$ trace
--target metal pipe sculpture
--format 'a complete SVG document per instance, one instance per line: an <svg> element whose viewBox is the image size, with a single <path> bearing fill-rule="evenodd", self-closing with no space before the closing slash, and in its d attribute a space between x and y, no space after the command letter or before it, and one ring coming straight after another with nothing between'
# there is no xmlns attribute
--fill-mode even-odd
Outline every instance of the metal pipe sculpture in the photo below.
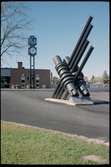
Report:
<svg viewBox="0 0 111 167"><path fill-rule="evenodd" d="M52 96L52 98L63 99L67 99L68 96L78 97L79 95L79 94L84 97L89 97L90 95L90 94L87 88L86 83L84 79L84 74L83 76L82 70L86 63L94 48L95 47L90 46L90 47L80 66L78 65L85 51L88 46L89 42L87 39L90 33L93 26L90 24L93 18L93 17L90 16L87 21L85 26L75 47L70 58L68 56L62 61L60 57L58 56L57 56L53 59L55 66L57 72L60 78L60 80Z"/></svg>
<svg viewBox="0 0 111 167"><path fill-rule="evenodd" d="M55 67L57 71L59 76L60 76L61 80L61 84L62 83L64 87L66 87L69 93L70 94L72 95L70 96L79 96L79 95L76 88L75 87L73 79L73 76L69 70L67 64L66 64L63 62L62 61L60 57L58 56L56 56L53 60L55 64Z"/></svg>

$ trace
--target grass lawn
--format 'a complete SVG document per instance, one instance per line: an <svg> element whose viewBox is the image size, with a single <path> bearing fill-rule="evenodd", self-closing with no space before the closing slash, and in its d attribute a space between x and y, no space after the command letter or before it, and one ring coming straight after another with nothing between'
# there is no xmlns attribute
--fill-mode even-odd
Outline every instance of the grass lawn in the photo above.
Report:
<svg viewBox="0 0 111 167"><path fill-rule="evenodd" d="M59 133L55 133L50 131L45 131L44 129L19 126L19 125L2 121L1 124L1 164L102 164L109 164L109 149L107 146L100 144L89 143L86 141L76 137L72 137L64 135ZM83 160L82 157L89 155L96 155L101 157L101 158L100 162L98 162L91 160Z"/></svg>

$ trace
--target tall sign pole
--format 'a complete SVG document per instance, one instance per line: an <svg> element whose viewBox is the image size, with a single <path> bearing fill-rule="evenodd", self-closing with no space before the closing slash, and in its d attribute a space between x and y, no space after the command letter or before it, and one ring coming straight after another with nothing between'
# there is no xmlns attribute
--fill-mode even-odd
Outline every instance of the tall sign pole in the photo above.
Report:
<svg viewBox="0 0 111 167"><path fill-rule="evenodd" d="M37 38L35 36L31 35L28 39L28 45L29 45L28 49L28 53L30 56L30 88L35 88L35 56L37 53L37 48L35 47L37 44Z"/></svg>

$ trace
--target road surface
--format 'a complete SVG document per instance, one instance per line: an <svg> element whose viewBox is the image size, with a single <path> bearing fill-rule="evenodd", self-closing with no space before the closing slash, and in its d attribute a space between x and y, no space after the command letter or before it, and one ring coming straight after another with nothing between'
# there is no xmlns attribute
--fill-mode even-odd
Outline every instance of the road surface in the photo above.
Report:
<svg viewBox="0 0 111 167"><path fill-rule="evenodd" d="M2 90L1 93L1 118L2 120L15 122L25 124L36 126L44 128L57 130L69 133L74 134L85 136L91 138L95 138L107 141L109 141L109 93L107 92L91 92L91 96L92 98L96 103L93 105L67 106L69 105L55 103L46 101L45 102L44 98L52 97L51 96L53 92L52 91L47 89L45 90L34 90L36 91L30 90Z"/></svg>

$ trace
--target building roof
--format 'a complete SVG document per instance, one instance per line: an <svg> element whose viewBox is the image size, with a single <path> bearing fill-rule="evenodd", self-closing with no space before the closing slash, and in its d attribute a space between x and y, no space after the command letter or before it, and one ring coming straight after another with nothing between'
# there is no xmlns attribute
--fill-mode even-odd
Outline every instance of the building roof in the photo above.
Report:
<svg viewBox="0 0 111 167"><path fill-rule="evenodd" d="M17 68L1 68L1 76L11 76L11 71L14 70L20 70ZM50 73L50 69L35 69L36 73L38 70L38 72L42 72L49 71ZM29 71L31 69L24 69L25 71Z"/></svg>

